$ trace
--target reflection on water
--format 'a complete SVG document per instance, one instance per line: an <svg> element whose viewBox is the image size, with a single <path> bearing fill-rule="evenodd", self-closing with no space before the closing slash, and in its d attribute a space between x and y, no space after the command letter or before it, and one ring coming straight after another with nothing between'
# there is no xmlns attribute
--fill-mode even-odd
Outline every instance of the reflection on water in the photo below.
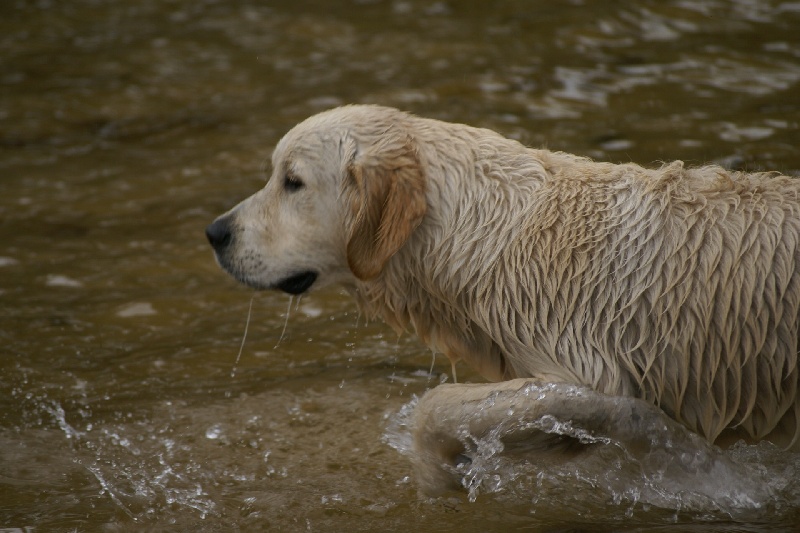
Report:
<svg viewBox="0 0 800 533"><path fill-rule="evenodd" d="M440 382L427 376L431 354L410 335L398 338L380 324L365 323L350 300L335 290L305 297L291 305L281 295L257 294L244 348L237 364L251 295L217 269L202 233L211 219L260 186L271 146L296 122L326 107L349 102L380 102L429 116L492 128L528 143L614 161L652 162L673 159L799 174L800 7L788 0L499 2L428 2L405 0L325 2L107 1L9 0L0 6L0 456L0 527L46 530L213 529L335 530L452 529L654 528L691 523L700 530L788 531L797 517L796 458L762 446L735 448L729 458L748 474L728 482L772 491L753 514L714 497L716 479L704 491L664 485L655 466L629 463L622 449L611 446L591 464L557 468L530 461L513 467L487 452L484 472L472 472L474 495L430 500L417 494L409 461L381 438L411 397ZM709 496L707 504L689 505L690 493ZM433 371L449 374L449 366L439 357ZM478 379L459 367L459 379Z"/></svg>

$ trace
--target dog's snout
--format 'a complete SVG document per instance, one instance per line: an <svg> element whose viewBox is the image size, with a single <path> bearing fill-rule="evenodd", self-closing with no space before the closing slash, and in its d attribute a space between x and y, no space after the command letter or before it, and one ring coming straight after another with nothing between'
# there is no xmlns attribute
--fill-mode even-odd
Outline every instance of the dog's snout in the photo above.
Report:
<svg viewBox="0 0 800 533"><path fill-rule="evenodd" d="M232 235L229 218L225 217L220 217L210 224L207 227L205 231L208 241L217 252L223 251L232 241Z"/></svg>

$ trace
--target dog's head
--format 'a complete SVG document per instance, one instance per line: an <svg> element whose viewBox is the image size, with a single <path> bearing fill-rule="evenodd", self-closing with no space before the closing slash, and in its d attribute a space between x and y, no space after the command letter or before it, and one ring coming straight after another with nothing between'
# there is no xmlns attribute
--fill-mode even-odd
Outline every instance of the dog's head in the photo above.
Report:
<svg viewBox="0 0 800 533"><path fill-rule="evenodd" d="M277 289L296 295L332 283L374 279L379 275L388 261L405 244L426 213L425 179L408 122L411 117L394 109L372 106L346 106L313 116L289 131L275 148L272 159L273 174L264 188L215 220L205 231L222 267L241 282L258 289Z"/></svg>

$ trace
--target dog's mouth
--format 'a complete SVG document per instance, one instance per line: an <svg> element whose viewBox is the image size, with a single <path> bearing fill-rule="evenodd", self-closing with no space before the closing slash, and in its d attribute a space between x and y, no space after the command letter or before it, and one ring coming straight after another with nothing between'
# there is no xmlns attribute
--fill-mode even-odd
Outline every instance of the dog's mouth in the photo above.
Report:
<svg viewBox="0 0 800 533"><path fill-rule="evenodd" d="M291 276L281 281L274 286L282 291L292 295L298 295L303 293L309 289L317 279L317 273L312 271L305 271Z"/></svg>

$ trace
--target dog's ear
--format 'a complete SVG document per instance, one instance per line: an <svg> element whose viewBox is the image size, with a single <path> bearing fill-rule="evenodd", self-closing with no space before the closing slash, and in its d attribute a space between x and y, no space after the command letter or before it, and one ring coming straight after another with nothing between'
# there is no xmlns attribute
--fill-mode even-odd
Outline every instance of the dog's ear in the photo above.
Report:
<svg viewBox="0 0 800 533"><path fill-rule="evenodd" d="M360 280L368 280L377 276L383 269L386 263L402 246L420 223L426 211L427 205L425 192L426 184L413 141L410 137L387 132L381 139L354 157L347 169L352 222L347 247L347 258L350 269Z"/></svg>

